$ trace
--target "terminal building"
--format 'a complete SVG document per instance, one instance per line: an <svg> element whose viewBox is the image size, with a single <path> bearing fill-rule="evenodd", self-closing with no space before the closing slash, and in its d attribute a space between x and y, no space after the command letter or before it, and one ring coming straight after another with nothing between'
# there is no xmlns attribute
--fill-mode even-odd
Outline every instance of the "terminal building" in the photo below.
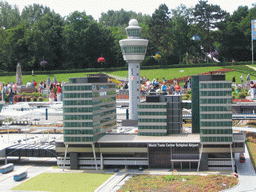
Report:
<svg viewBox="0 0 256 192"><path fill-rule="evenodd" d="M145 102L141 102L138 106L138 133L117 133L109 130L115 130L115 120L116 116L115 111L115 84L107 82L107 78L90 76L83 78L71 78L68 84L63 85L63 110L64 132L63 141L56 142L56 151L58 154L58 158L57 162L58 166L72 169L103 169L111 166L134 167L157 168L205 170L226 169L235 170L234 153L244 152L245 135L241 133L232 133L231 81L225 81L225 75L197 75L191 77L192 83L192 134L183 133L182 128L182 109L183 105L181 96L167 95L160 95L148 96Z"/></svg>

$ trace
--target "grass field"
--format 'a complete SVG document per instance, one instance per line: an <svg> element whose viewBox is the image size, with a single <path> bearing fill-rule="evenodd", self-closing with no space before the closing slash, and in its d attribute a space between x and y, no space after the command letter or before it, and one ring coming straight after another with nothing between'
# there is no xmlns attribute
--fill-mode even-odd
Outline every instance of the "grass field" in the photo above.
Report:
<svg viewBox="0 0 256 192"><path fill-rule="evenodd" d="M222 67L195 67L193 68L178 68L160 69L142 70L141 69L140 74L142 77L147 76L151 81L154 79L159 78L160 82L164 76L167 80L175 78L199 74L205 72L222 69ZM53 80L54 76L56 77L57 81L61 81L68 82L70 77L84 77L86 73L84 72L82 73L75 73L59 74L43 75L39 75L35 74L34 76L30 75L23 75L22 78L23 84L25 84L29 81L32 81L32 77L36 82L40 83L39 82L47 79L49 75L51 81ZM233 71L235 72L232 72L226 73L226 80L231 80L233 76L236 76L236 82L240 83L240 79L241 73ZM12 82L16 81L16 76L3 76L1 77L0 78L0 82L2 82L7 83L12 81ZM116 75L114 76L126 77L128 74L128 69L124 71L122 71L106 72L109 74ZM256 80L256 77L252 76L251 77L252 80ZM244 80L246 80L246 78L247 74L244 74Z"/></svg>
<svg viewBox="0 0 256 192"><path fill-rule="evenodd" d="M41 191L62 192L74 192L79 191L92 192L96 189L109 178L112 176L109 174L105 174L85 173L43 173L39 175L11 189L14 190L35 191Z"/></svg>

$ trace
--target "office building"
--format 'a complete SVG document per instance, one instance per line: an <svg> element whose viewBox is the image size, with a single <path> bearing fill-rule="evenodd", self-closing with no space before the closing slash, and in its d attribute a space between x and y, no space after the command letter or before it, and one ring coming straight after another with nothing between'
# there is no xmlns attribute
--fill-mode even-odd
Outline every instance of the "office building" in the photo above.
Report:
<svg viewBox="0 0 256 192"><path fill-rule="evenodd" d="M182 133L182 125L183 121L181 111L183 106L188 106L188 103L183 104L180 96L157 95L147 97L146 102L138 104L138 133L108 133L106 132L114 126L115 116L113 104L115 103L115 91L111 84L99 77L74 78L64 87L64 141L56 142L56 151L59 155L57 162L58 166L74 169L84 169L91 168L95 169L109 167L134 167L143 166L147 168L158 168L208 170L224 169L235 170L234 153L244 152L245 136L243 133L232 133L232 126L231 97L231 82L225 80L225 75L208 75L200 76L192 76L192 134ZM81 124L70 124L70 123L91 123L90 126L80 125L83 127L76 127ZM82 86L86 91L77 90L74 86ZM88 93L81 97L78 93ZM71 115L80 115L78 118ZM80 108L85 111L78 111ZM108 129L103 127L108 125ZM92 115L88 118L86 115ZM86 103L79 103L83 101Z"/></svg>

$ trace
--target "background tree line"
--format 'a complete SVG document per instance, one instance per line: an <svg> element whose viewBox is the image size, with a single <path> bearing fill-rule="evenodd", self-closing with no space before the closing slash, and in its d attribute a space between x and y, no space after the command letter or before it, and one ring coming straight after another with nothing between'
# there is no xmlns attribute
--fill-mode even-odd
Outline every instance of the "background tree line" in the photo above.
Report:
<svg viewBox="0 0 256 192"><path fill-rule="evenodd" d="M250 9L246 6L241 6L231 15L219 7L221 6L209 4L207 1L200 0L194 8L188 8L182 5L175 9L171 10L164 4L160 5L151 16L124 10L116 11L110 10L106 13L102 13L99 22L85 12L75 11L67 16L62 17L49 8L38 4L34 4L26 7L20 12L16 6L12 6L5 2L0 1L0 70L9 71L15 71L18 61L22 66L22 70L44 70L43 66L40 66L40 61L45 60L48 62L46 66L46 70L71 69L98 68L121 67L127 65L123 59L119 44L119 40L126 38L125 28L128 24L130 19L134 18L138 20L140 26L143 28L141 37L149 40L147 53L142 65L166 65L182 63L196 63L207 62L205 54L217 50L219 54L219 60L224 62L233 60L238 61L251 61L251 20L256 18L256 8L255 6ZM97 60L102 55L105 59L106 63L98 63ZM162 56L157 59L153 58L157 53ZM195 35L199 36L200 38L195 39Z"/></svg>

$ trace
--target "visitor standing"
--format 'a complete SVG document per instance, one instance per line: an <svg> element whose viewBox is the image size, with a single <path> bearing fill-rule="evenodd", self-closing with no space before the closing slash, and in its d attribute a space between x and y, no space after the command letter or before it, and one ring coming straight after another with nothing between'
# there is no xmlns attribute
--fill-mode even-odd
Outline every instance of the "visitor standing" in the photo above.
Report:
<svg viewBox="0 0 256 192"><path fill-rule="evenodd" d="M56 91L57 95L57 101L61 101L62 93L61 85L58 83L57 84L57 93Z"/></svg>
<svg viewBox="0 0 256 192"><path fill-rule="evenodd" d="M54 102L55 98L55 94L53 89L52 88L49 98L50 104L52 104Z"/></svg>
<svg viewBox="0 0 256 192"><path fill-rule="evenodd" d="M180 86L178 82L176 82L176 84L174 88L175 90L174 95L180 95L181 94L180 91L181 90Z"/></svg>
<svg viewBox="0 0 256 192"><path fill-rule="evenodd" d="M165 96L167 93L167 88L166 83L163 83L162 88L161 86L161 90Z"/></svg>
<svg viewBox="0 0 256 192"><path fill-rule="evenodd" d="M13 104L13 93L11 84L9 84L8 87L9 101L10 104Z"/></svg>
<svg viewBox="0 0 256 192"><path fill-rule="evenodd" d="M243 83L244 80L242 79L244 79L243 74L242 74L240 78L241 79L241 83Z"/></svg>
<svg viewBox="0 0 256 192"><path fill-rule="evenodd" d="M14 81L13 83L13 86L12 87L14 95L18 94L17 93L17 85Z"/></svg>
<svg viewBox="0 0 256 192"><path fill-rule="evenodd" d="M235 75L232 79L232 83L235 83L236 82L235 77L236 77Z"/></svg>
<svg viewBox="0 0 256 192"><path fill-rule="evenodd" d="M5 95L7 94L7 90L8 90L7 84L3 84L3 89L2 87L3 92L3 96L2 101L5 101Z"/></svg>
<svg viewBox="0 0 256 192"><path fill-rule="evenodd" d="M248 74L247 77L247 82L249 83L251 79L250 78L250 74Z"/></svg>
<svg viewBox="0 0 256 192"><path fill-rule="evenodd" d="M251 96L251 100L254 100L255 90L255 85L253 81L250 81L250 90L249 91Z"/></svg>

